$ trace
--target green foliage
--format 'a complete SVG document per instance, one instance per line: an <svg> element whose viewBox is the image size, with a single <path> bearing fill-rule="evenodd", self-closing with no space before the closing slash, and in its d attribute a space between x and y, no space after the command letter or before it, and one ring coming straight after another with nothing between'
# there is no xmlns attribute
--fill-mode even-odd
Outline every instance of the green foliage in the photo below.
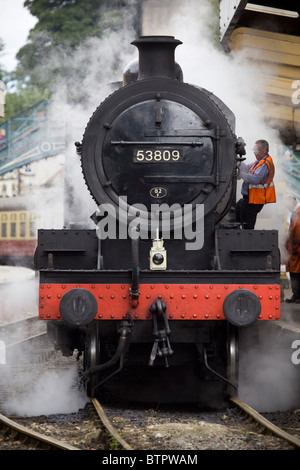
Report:
<svg viewBox="0 0 300 470"><path fill-rule="evenodd" d="M122 15L120 14L121 10L125 10L132 1L108 0L27 0L23 3L29 10L32 15L37 16L38 22L29 34L29 41L19 52L17 57L20 62L21 69L25 72L42 63L43 59L51 54L55 48L65 45L74 49L86 39L90 37L102 37L103 31L108 27L111 31L116 30L121 27ZM134 0L136 8L141 0Z"/></svg>
<svg viewBox="0 0 300 470"><path fill-rule="evenodd" d="M101 33L98 26L99 16L99 9L104 2L103 0L26 0L24 4L30 11L33 16L37 16L38 22L32 31L32 36L35 32L42 31L51 33L52 40L52 44L60 44L64 42L75 45L88 36L99 36Z"/></svg>
<svg viewBox="0 0 300 470"><path fill-rule="evenodd" d="M60 81L74 73L71 69L70 59L80 46L84 45L88 38L101 38L107 32L122 30L123 22L130 5L134 13L133 20L136 26L140 24L137 18L140 11L139 6L143 0L25 0L24 5L38 20L34 28L30 31L27 42L17 53L18 65L15 71L9 74L1 69L1 50L3 46L0 39L0 78L7 84L5 113L7 119L39 100L51 97L52 88ZM83 74L85 69L76 70L78 75Z"/></svg>
<svg viewBox="0 0 300 470"><path fill-rule="evenodd" d="M53 54L56 49L64 45L75 48L81 41L90 36L99 37L102 33L97 25L98 21L98 10L104 0L26 0L24 4L29 10L31 14L37 17L38 21L34 28L30 32L27 44L18 51L17 58L19 62L17 73L19 78L26 76L30 76L30 83L45 89L45 84L41 80L38 68L42 66Z"/></svg>
<svg viewBox="0 0 300 470"><path fill-rule="evenodd" d="M143 0L26 0L24 4L34 16L38 17L38 22L30 32L27 44L18 51L17 58L19 63L16 73L18 80L26 79L27 85L36 85L44 91L49 86L42 73L42 68L49 70L52 77L56 75L64 76L68 72L62 64L62 60L67 49L69 56L89 38L102 38L105 33L121 30L130 6L135 25L139 24L137 17L140 12L139 6Z"/></svg>

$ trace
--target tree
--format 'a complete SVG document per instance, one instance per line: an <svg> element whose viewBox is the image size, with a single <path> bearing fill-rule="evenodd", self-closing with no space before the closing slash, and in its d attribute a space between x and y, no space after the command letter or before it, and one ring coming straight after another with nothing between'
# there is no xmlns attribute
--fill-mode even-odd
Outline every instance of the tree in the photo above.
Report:
<svg viewBox="0 0 300 470"><path fill-rule="evenodd" d="M99 17L99 11L105 0L26 0L24 4L30 11L30 13L38 18L38 22L29 35L29 39L33 40L37 32L48 33L48 42L44 45L47 49L65 42L71 45L76 45L89 36L100 36L101 32L98 25ZM22 48L19 54L22 58Z"/></svg>
<svg viewBox="0 0 300 470"><path fill-rule="evenodd" d="M102 38L107 31L112 32L122 29L124 18L128 14L128 10L134 13L132 17L135 29L139 28L139 6L143 0L25 0L24 5L29 9L30 13L38 18L38 22L30 32L27 44L21 48L17 55L19 63L16 73L19 80L24 80L27 86L35 85L44 90L48 87L47 78L41 72L41 68L49 68L49 64L55 56L56 67L53 63L50 75L65 75L64 67L61 60L67 48L69 56L89 38Z"/></svg>
<svg viewBox="0 0 300 470"><path fill-rule="evenodd" d="M140 33L141 4L145 0L25 0L24 4L29 10L32 15L37 17L38 21L29 34L27 42L17 53L18 65L15 71L9 74L2 70L0 61L0 76L7 86L5 113L6 120L42 99L50 99L52 92L60 87L68 90L70 101L81 100L87 88L81 84L87 79L87 67L92 60L88 57L90 49L95 46L95 39L108 38L115 32L122 30L130 24L134 31L134 37ZM99 65L98 75L107 73L108 64L112 69L118 69L119 53L114 59L103 67L103 63ZM78 58L81 54L84 58L84 67L82 67ZM75 70L78 80L73 80ZM3 46L0 39L0 54ZM113 47L112 40L108 47ZM109 44L105 44L106 49ZM0 119L0 124L4 121Z"/></svg>

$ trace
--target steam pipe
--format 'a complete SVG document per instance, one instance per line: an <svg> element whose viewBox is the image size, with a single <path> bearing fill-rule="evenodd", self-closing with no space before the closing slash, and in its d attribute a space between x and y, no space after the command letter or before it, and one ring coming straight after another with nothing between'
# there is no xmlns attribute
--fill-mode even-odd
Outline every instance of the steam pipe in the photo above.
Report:
<svg viewBox="0 0 300 470"><path fill-rule="evenodd" d="M125 346L127 345L129 334L130 336L131 330L127 327L123 327L121 331L119 340L118 345L116 351L114 355L110 360L105 363L94 366L85 371L83 375L88 376L88 375L92 375L96 373L98 373L117 363L121 356L124 352L125 350Z"/></svg>

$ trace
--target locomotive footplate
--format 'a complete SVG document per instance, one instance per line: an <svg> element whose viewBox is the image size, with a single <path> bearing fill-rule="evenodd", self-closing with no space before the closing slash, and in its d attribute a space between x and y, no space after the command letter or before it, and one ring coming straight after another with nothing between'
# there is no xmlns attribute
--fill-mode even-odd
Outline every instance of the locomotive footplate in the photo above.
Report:
<svg viewBox="0 0 300 470"><path fill-rule="evenodd" d="M151 283L152 273L141 271L139 289L140 293L138 303L131 313L133 320L150 320L153 316L150 310L151 305L158 299L165 303L167 307L167 319L172 320L226 320L223 305L228 295L235 291L248 291L255 294L262 308L257 320L280 320L280 273L273 271L266 272L246 271L235 272L229 271L216 271L170 272L155 276L156 283ZM60 305L65 293L75 289L89 290L97 304L97 312L94 317L95 320L123 320L128 318L130 307L131 272L93 271L50 271L40 271L39 302L39 318L45 320L62 320ZM209 276L210 283L206 283ZM240 282L236 283L237 278Z"/></svg>

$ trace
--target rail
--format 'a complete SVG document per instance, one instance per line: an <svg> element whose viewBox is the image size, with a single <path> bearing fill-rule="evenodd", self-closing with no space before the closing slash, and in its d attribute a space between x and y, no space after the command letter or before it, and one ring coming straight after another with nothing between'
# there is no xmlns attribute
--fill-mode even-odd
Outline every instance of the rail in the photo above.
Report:
<svg viewBox="0 0 300 470"><path fill-rule="evenodd" d="M29 440L36 442L36 448L43 447L64 450L81 450L81 449L58 439L53 438L32 430L5 416L0 413L0 428L8 430L12 433L13 439L16 439L16 435ZM295 436L291 435L272 423L251 407L237 398L231 398L230 400L235 406L239 408L245 413L274 435L286 441L294 447L298 449L300 448L300 440ZM114 438L118 443L121 449L126 450L134 450L119 434L107 416L98 400L94 398L92 400L92 404L108 434Z"/></svg>
<svg viewBox="0 0 300 470"><path fill-rule="evenodd" d="M94 406L101 421L105 427L108 432L114 437L122 448L126 450L133 450L133 449L119 434L107 416L103 408L100 404L98 400L96 398L92 398L92 402Z"/></svg>
<svg viewBox="0 0 300 470"><path fill-rule="evenodd" d="M230 398L231 402L238 407L269 431L278 437L283 439L291 444L297 448L300 448L300 440L296 437L291 435L272 423L255 410L245 403L237 398Z"/></svg>
<svg viewBox="0 0 300 470"><path fill-rule="evenodd" d="M8 418L1 414L0 415L0 423L2 427L5 427L12 431L14 431L20 435L27 438L32 439L38 443L41 443L49 447L62 450L81 450L76 447L67 444L63 442L58 440L29 429L18 423Z"/></svg>

